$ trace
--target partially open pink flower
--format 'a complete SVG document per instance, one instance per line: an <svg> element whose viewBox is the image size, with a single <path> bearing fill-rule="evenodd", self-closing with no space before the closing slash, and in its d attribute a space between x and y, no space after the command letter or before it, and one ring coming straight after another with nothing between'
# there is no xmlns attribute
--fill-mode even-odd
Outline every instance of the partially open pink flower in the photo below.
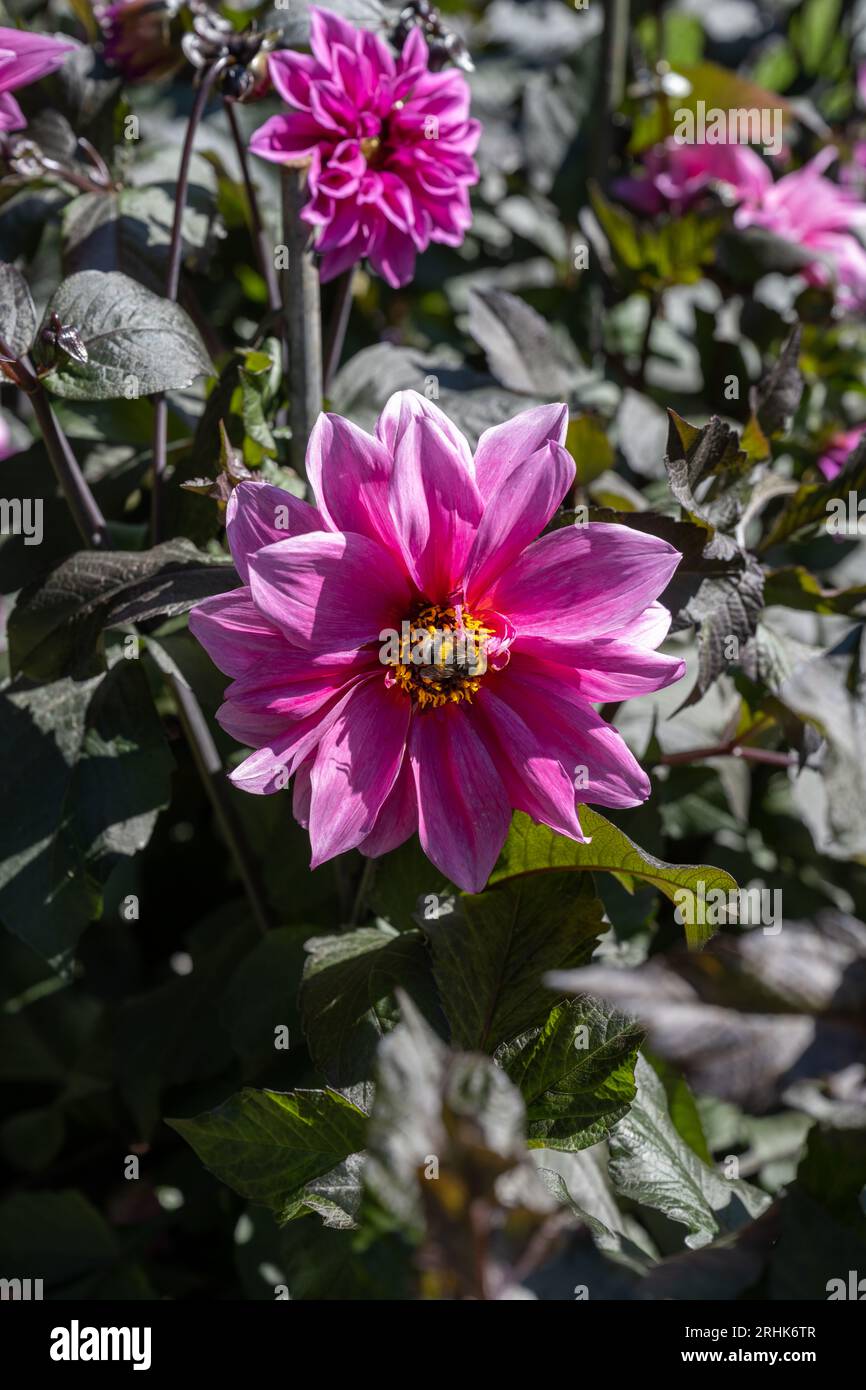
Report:
<svg viewBox="0 0 866 1390"><path fill-rule="evenodd" d="M860 441L865 428L861 425L854 429L838 433L831 438L818 462L818 467L827 479L831 480L837 476L845 465L850 454Z"/></svg>
<svg viewBox="0 0 866 1390"><path fill-rule="evenodd" d="M480 125L469 118L469 89L458 71L429 72L428 50L420 28L413 27L398 58L376 34L357 29L332 13L311 9L311 56L286 51L271 55L269 69L274 86L293 111L270 118L252 137L251 150L275 163L307 166L309 200L301 216L318 231L317 248L322 255L322 280L329 280L366 256L374 270L394 287L410 282L417 253L433 242L459 246L471 221L468 189L479 177L472 156L479 139Z"/></svg>
<svg viewBox="0 0 866 1390"><path fill-rule="evenodd" d="M821 287L835 285L840 303L847 308L862 307L866 302L866 249L854 234L866 228L866 207L853 190L840 186L824 176L824 172L836 157L836 149L828 146L803 167L769 184L758 197L751 195L743 199L734 216L735 225L741 228L754 226L761 227L815 254L815 259L804 267L803 274L809 283Z"/></svg>
<svg viewBox="0 0 866 1390"><path fill-rule="evenodd" d="M668 209L674 212L684 212L711 188L717 188L735 202L745 197L758 198L773 180L769 168L752 148L738 144L681 143L672 138L648 151L643 160L643 172L638 176L615 180L612 185L614 195L643 215L655 216Z"/></svg>
<svg viewBox="0 0 866 1390"><path fill-rule="evenodd" d="M12 92L36 81L60 67L73 46L47 35L27 32L12 28L0 28L0 131L16 131L26 127L26 120Z"/></svg>
<svg viewBox="0 0 866 1390"><path fill-rule="evenodd" d="M593 701L619 700L660 689L682 676L683 662L655 651L669 628L670 615L657 601L681 558L673 546L632 528L602 524L567 526L538 538L574 481L575 465L563 446L568 414L564 404L534 408L482 434L474 459L464 438L439 409L414 392L401 392L385 405L374 438L339 416L320 416L306 455L315 508L268 484L242 483L232 493L227 512L228 543L245 587L200 603L191 614L191 630L232 682L218 717L229 734L257 749L231 774L235 785L255 793L278 791L294 773L294 814L309 829L314 866L355 846L368 856L385 853L418 831L427 856L460 888L477 891L484 885L505 840L513 807L579 841L578 802L628 808L647 799L651 784L619 735L593 708Z"/></svg>

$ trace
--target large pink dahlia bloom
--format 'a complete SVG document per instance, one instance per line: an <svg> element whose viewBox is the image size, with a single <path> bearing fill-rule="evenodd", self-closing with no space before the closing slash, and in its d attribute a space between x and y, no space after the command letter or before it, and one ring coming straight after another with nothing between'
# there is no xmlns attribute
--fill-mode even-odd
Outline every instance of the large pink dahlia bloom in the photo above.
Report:
<svg viewBox="0 0 866 1390"><path fill-rule="evenodd" d="M322 255L321 278L327 281L366 257L375 271L395 288L411 280L416 255L433 241L458 246L471 222L468 189L479 177L473 158L481 127L469 117L469 89L459 71L428 72L428 48L419 27L412 28L397 58L377 35L354 27L334 14L313 8L311 12L311 55L282 51L270 56L269 71L276 90L293 110L270 118L252 137L251 150L276 164L307 165L309 200L301 216L318 231L317 248Z"/></svg>
<svg viewBox="0 0 866 1390"><path fill-rule="evenodd" d="M12 92L36 81L54 71L61 66L73 46L46 35L28 32L12 28L0 27L0 131L15 131L26 127L26 120Z"/></svg>
<svg viewBox="0 0 866 1390"><path fill-rule="evenodd" d="M602 524L564 527L538 538L574 481L574 463L563 445L568 408L557 404L529 410L482 435L474 458L465 439L439 409L412 391L390 398L372 437L339 416L322 415L311 436L306 460L315 508L268 484L242 482L232 493L227 514L228 539L244 588L202 602L191 613L191 630L231 681L218 717L229 734L257 749L231 774L235 785L258 794L278 790L294 774L294 814L310 830L313 866L355 846L368 855L384 854L418 831L427 857L462 889L483 887L504 843L513 807L579 841L578 802L628 808L647 799L650 783L619 735L593 708L593 701L618 700L660 689L682 676L683 662L655 651L669 628L670 615L657 601L681 558L668 543L628 527ZM437 656L392 645L393 633L435 635L445 648Z"/></svg>

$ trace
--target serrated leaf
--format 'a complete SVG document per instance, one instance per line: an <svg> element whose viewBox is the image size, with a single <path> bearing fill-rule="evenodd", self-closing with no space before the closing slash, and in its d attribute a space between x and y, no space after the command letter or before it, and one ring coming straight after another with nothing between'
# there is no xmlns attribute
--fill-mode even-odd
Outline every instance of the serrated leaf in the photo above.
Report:
<svg viewBox="0 0 866 1390"><path fill-rule="evenodd" d="M656 1210L689 1229L685 1244L694 1250L710 1243L717 1235L738 1229L770 1206L770 1196L740 1179L724 1178L702 1161L682 1139L670 1121L663 1083L644 1059L639 1057L635 1073L639 1093L626 1116L610 1135L610 1174L616 1191L625 1198Z"/></svg>
<svg viewBox="0 0 866 1390"><path fill-rule="evenodd" d="M336 1166L365 1147L368 1116L336 1090L302 1090L286 1093L246 1088L214 1110L188 1119L166 1120L193 1148L201 1160L219 1179L250 1200L270 1207L281 1220L292 1214L292 1206L307 1183L332 1171Z"/></svg>
<svg viewBox="0 0 866 1390"><path fill-rule="evenodd" d="M556 1006L543 1026L525 1033L497 1050L494 1058L521 1090L527 1109L529 1147L579 1151L603 1140L626 1113L635 1095L634 1069L643 1033L639 1025L602 1002L585 997Z"/></svg>
<svg viewBox="0 0 866 1390"><path fill-rule="evenodd" d="M123 397L134 398L188 387L198 377L213 373L211 361L197 329L182 307L152 293L123 273L88 270L71 276L58 287L47 308L44 327L55 312L64 325L76 329L87 352L87 362L78 363L61 354L56 362L51 349L40 341L37 354L41 367L50 369L44 379L46 387L57 396L80 400L103 400Z"/></svg>
<svg viewBox="0 0 866 1390"><path fill-rule="evenodd" d="M158 616L169 617L184 613L198 601L237 586L238 580L234 567L202 552L185 539L174 539L144 551L86 551L77 553L20 593L8 625L12 670L24 672L33 679L48 680L66 674L87 675L100 667L96 652L101 632L108 627L139 622Z"/></svg>
<svg viewBox="0 0 866 1390"><path fill-rule="evenodd" d="M771 438L786 432L799 406L804 387L803 376L799 366L799 357L802 334L801 325L797 323L786 340L779 357L770 371L750 392L750 402L753 414L763 435Z"/></svg>
<svg viewBox="0 0 866 1390"><path fill-rule="evenodd" d="M387 1024L374 1007L391 995L396 985L402 985L418 1004L431 992L430 963L419 931L394 936L376 928L364 928L338 935L312 938L305 944L309 955L305 964L300 999L304 1032L315 1064L333 1085L348 1085L370 1076L376 1048Z"/></svg>
<svg viewBox="0 0 866 1390"><path fill-rule="evenodd" d="M589 959L600 933L607 929L602 920L603 910L589 877L575 881L569 874L555 873L539 877L517 871L516 876L499 875L502 881L478 895L461 894L453 912L422 921L431 946L434 974L455 1046L492 1052L496 1047L547 1017L551 999L542 982L543 971L566 967L557 963L569 960L574 966Z"/></svg>
<svg viewBox="0 0 866 1390"><path fill-rule="evenodd" d="M669 864L644 851L619 829L591 808L584 806L578 811L582 828L591 839L589 843L580 844L532 821L526 814L517 811L499 862L490 878L490 885L515 874L541 875L562 870L611 872L630 893L634 891L636 881L648 882L672 901L678 901L677 894L683 891L696 892L699 883L728 892L736 889L736 882L726 871L705 865L679 865ZM698 925L685 927L689 945L698 946L711 936L714 928Z"/></svg>

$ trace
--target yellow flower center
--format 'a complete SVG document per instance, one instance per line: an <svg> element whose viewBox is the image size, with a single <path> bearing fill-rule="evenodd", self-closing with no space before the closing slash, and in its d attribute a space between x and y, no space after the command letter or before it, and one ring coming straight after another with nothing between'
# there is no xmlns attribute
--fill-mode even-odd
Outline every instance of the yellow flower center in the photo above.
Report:
<svg viewBox="0 0 866 1390"><path fill-rule="evenodd" d="M397 656L382 655L390 669L388 683L399 687L412 698L421 712L451 703L472 702L487 668L486 645L493 632L463 608L423 603L411 619L404 621L396 644Z"/></svg>
<svg viewBox="0 0 866 1390"><path fill-rule="evenodd" d="M371 161L379 149L381 142L380 137L368 137L360 140L360 146L361 152L367 161Z"/></svg>

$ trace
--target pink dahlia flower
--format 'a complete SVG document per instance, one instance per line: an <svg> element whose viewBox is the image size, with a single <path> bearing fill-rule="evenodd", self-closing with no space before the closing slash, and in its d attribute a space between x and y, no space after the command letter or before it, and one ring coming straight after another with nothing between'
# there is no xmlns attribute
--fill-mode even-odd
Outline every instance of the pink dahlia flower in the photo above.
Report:
<svg viewBox="0 0 866 1390"><path fill-rule="evenodd" d="M761 227L815 254L815 259L804 267L803 274L809 283L821 287L836 285L839 302L846 308L862 307L866 302L866 249L854 234L866 228L866 207L852 189L841 187L823 175L836 156L834 147L827 147L803 167L784 176L774 183L768 176L766 188L756 197L753 193L742 200L734 216L735 225L741 228L753 226Z"/></svg>
<svg viewBox="0 0 866 1390"><path fill-rule="evenodd" d="M657 601L681 558L669 543L620 525L567 526L538 538L574 481L575 465L563 446L568 408L557 404L532 409L483 433L475 454L442 411L412 391L391 397L372 437L341 417L323 414L309 439L307 466L315 507L267 484L242 482L233 492L227 510L228 541L244 587L202 602L191 613L190 628L231 682L217 718L232 736L256 749L231 775L236 786L258 794L279 790L294 775L294 814L310 831L313 867L351 848L379 856L418 832L429 859L460 888L481 890L505 840L514 807L576 840L583 840L577 803L629 808L647 799L650 782L617 732L592 705L658 690L682 676L683 662L655 651L669 629L670 615Z"/></svg>
<svg viewBox="0 0 866 1390"><path fill-rule="evenodd" d="M0 27L0 131L16 131L26 127L26 120L12 92L17 89L35 82L60 67L73 46L46 35L26 32L18 29Z"/></svg>
<svg viewBox="0 0 866 1390"><path fill-rule="evenodd" d="M829 481L835 478L842 470L845 465L850 454L860 441L865 428L861 425L854 429L834 435L828 443L823 454L818 461L818 468Z"/></svg>
<svg viewBox="0 0 866 1390"><path fill-rule="evenodd" d="M678 212L687 211L709 188L718 188L735 202L745 197L759 198L772 179L769 169L759 155L749 147L737 144L686 144L678 142L671 137L665 143L650 150L644 157L642 175L615 180L611 188L616 197L643 215L655 216L668 209Z"/></svg>
<svg viewBox="0 0 866 1390"><path fill-rule="evenodd" d="M472 155L479 141L480 125L469 118L469 91L463 76L455 70L433 73L428 70L428 48L419 27L412 28L397 58L375 34L355 28L332 13L311 9L311 56L286 51L270 55L269 70L274 86L292 110L269 119L252 137L251 150L275 163L307 166L309 200L301 216L318 231L317 248L322 256L321 278L327 281L366 257L375 271L394 287L410 282L416 257L431 241L459 246L471 221L468 189L479 177Z"/></svg>

